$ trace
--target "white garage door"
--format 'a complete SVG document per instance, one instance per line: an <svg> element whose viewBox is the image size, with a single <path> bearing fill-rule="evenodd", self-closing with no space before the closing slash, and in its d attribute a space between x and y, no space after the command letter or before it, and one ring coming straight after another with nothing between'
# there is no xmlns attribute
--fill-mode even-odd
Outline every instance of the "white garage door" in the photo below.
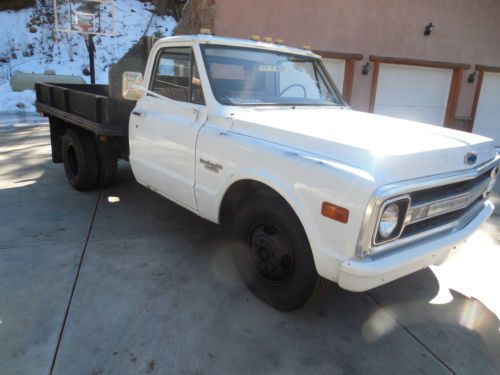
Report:
<svg viewBox="0 0 500 375"><path fill-rule="evenodd" d="M335 59L323 58L322 60L328 72L332 78L336 86L341 94L343 91L343 87L345 68L345 60L339 59Z"/></svg>
<svg viewBox="0 0 500 375"><path fill-rule="evenodd" d="M452 76L452 70L446 69L390 64L380 64L379 74L375 99L374 112L380 114L428 123L442 126L444 122Z"/></svg>
<svg viewBox="0 0 500 375"><path fill-rule="evenodd" d="M485 71L474 122L473 132L479 134L489 137L494 139L497 147L500 147L500 73L492 73L486 72Z"/></svg>

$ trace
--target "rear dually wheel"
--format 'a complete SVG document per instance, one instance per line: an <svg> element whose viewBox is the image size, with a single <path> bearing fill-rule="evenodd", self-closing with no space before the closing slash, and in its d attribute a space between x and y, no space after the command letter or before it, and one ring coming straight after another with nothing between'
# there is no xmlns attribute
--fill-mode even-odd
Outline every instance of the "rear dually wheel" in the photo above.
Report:
<svg viewBox="0 0 500 375"><path fill-rule="evenodd" d="M62 139L62 156L65 172L69 182L76 190L82 191L91 190L97 186L98 170L98 166L96 152L95 143L90 134L83 131L78 131L74 129L68 129L65 133Z"/></svg>

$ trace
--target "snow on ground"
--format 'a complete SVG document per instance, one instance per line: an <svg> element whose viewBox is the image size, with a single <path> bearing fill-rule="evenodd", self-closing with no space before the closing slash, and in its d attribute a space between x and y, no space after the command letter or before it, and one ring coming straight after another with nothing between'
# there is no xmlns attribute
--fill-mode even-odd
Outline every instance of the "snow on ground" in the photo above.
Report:
<svg viewBox="0 0 500 375"><path fill-rule="evenodd" d="M12 91L8 82L7 83L0 85L0 112L16 110L27 111L33 112L35 109L34 103L35 99L35 95L34 91L30 90L26 90L21 92L12 92Z"/></svg>
<svg viewBox="0 0 500 375"><path fill-rule="evenodd" d="M9 82L12 74L19 71L31 73L42 73L47 69L52 69L58 74L76 75L83 76L82 70L88 67L88 54L84 39L80 34L72 33L53 33L54 24L35 25L35 29L30 30L28 23L40 14L36 7L15 11L6 11L0 12L0 60L10 58L9 62L4 63L0 62L0 111L22 110L29 111L34 111L35 93L30 90L22 92L12 92ZM171 17L166 17L155 16L152 11L155 7L150 3L144 3L137 0L115 0L115 36L95 36L96 52L95 66L97 83L108 83L108 71L111 65L121 58L143 35L161 34L163 36L170 36L177 22ZM84 77L89 83L91 77Z"/></svg>

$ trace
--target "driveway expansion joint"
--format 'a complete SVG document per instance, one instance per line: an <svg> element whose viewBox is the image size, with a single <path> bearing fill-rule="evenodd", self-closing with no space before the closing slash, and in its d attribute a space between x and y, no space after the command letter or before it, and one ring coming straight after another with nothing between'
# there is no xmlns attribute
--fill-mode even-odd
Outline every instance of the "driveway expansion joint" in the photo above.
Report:
<svg viewBox="0 0 500 375"><path fill-rule="evenodd" d="M103 190L100 188L99 192L94 210L91 220L89 228L84 245L80 258L78 266L73 283L71 291L64 316L60 331L58 337L56 346L52 360L49 375L52 375L54 370L60 346L70 309L73 298L80 273L85 255L87 247L92 230L98 208L102 196Z"/></svg>
<svg viewBox="0 0 500 375"><path fill-rule="evenodd" d="M448 370L450 374L456 375L457 373L450 367L436 354L415 335L411 331L408 327L407 327L391 312L389 308L385 306L376 299L370 292L366 292L367 295L383 310L388 314L389 314L394 321L415 341L423 348L436 360L447 370Z"/></svg>

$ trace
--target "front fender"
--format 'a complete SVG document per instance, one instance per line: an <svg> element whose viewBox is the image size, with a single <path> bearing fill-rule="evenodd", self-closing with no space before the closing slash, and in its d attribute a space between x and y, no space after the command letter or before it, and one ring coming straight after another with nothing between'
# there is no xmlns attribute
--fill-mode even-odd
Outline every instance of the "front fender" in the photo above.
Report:
<svg viewBox="0 0 500 375"><path fill-rule="evenodd" d="M373 178L365 172L289 148L231 132L223 132L209 126L203 128L198 141L195 193L200 216L218 223L221 205L225 194L234 183L243 180L254 180L266 185L281 195L294 211L303 225L310 244L318 273L329 280L337 281L341 263L354 255L355 247L367 204L373 188ZM321 204L326 201L346 208L350 211L348 224L336 222L321 215ZM199 159L220 165L217 171L205 167Z"/></svg>

